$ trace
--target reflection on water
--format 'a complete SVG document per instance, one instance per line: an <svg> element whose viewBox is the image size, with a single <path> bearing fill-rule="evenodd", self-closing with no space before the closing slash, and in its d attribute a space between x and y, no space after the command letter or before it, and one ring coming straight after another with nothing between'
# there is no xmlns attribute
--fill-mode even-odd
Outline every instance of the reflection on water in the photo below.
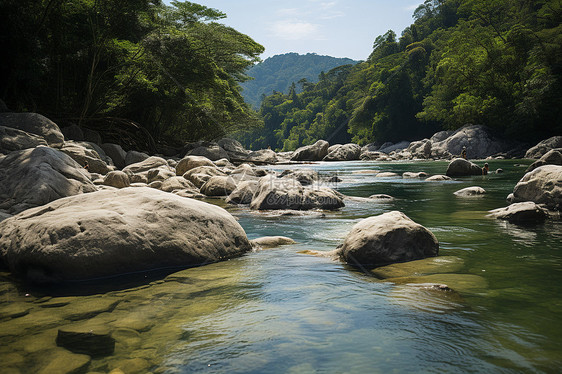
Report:
<svg viewBox="0 0 562 374"><path fill-rule="evenodd" d="M91 291L69 296L31 290L7 281L0 281L0 357L3 372L25 373L46 370L53 372L107 372L118 368L125 372L187 373L196 372L292 373L439 372L557 372L562 362L562 301L559 290L562 279L561 226L559 221L523 227L485 218L488 210L505 206L505 198L525 170L511 161L490 161L490 169L501 167L506 173L484 177L471 177L452 182L435 182L397 177L378 179L366 169L401 174L405 171L444 174L446 162L382 163L369 162L325 163L304 166L328 174L337 172L342 181L336 188L349 196L367 197L380 192L395 197L391 202L349 200L340 212L316 212L301 215L251 212L244 208L229 207L251 239L267 235L281 235L293 238L299 244L253 253L222 263L185 270L151 280L149 284L114 287L112 291ZM305 255L301 251L331 251L341 243L353 225L363 218L398 209L433 231L440 241L441 254L455 260L454 265L410 274L408 268L393 270L396 277L387 282L330 259ZM95 333L105 329L116 340L114 355L97 358L74 354L56 345L58 329L78 325ZM488 193L480 199L459 199L452 193L468 186L482 186ZM445 283L450 289L435 286Z"/></svg>

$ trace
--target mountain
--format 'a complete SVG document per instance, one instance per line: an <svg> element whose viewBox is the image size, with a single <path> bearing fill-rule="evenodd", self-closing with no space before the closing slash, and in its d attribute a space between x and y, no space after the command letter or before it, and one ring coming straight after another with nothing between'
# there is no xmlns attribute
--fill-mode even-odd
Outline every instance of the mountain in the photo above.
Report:
<svg viewBox="0 0 562 374"><path fill-rule="evenodd" d="M297 82L304 78L309 82L317 82L319 74L324 71L325 72L339 66L358 63L356 61L346 58L338 58L318 55L314 53L309 53L305 55L301 55L296 53L288 53L286 54L273 56L260 63L255 65L248 69L247 74L255 79L242 84L243 90L242 95L247 103L258 109L262 100L262 95L271 95L274 91L288 93L289 89L293 82ZM296 90L300 91L300 87Z"/></svg>

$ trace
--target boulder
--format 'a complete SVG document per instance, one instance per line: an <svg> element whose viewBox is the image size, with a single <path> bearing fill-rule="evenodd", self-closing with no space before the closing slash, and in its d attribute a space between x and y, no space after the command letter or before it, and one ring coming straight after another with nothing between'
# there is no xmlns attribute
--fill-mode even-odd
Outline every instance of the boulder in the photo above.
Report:
<svg viewBox="0 0 562 374"><path fill-rule="evenodd" d="M376 267L398 262L417 260L438 255L439 244L435 236L429 230L413 221L404 214L397 211L393 211L381 215L368 218L355 225L345 239L344 243L336 250L341 259L352 265L359 266Z"/></svg>
<svg viewBox="0 0 562 374"><path fill-rule="evenodd" d="M64 136L57 125L46 117L36 113L0 113L0 126L14 128L33 134L39 135L47 142L50 147L59 148L63 146L64 142Z"/></svg>
<svg viewBox="0 0 562 374"><path fill-rule="evenodd" d="M293 154L290 161L321 161L328 153L329 143L323 140L319 140L312 145L300 147Z"/></svg>
<svg viewBox="0 0 562 374"><path fill-rule="evenodd" d="M234 139L228 138L223 138L217 142L218 146L225 150L228 155L230 160L234 162L244 162L247 158L250 152L243 147L241 143Z"/></svg>
<svg viewBox="0 0 562 374"><path fill-rule="evenodd" d="M89 173L66 154L52 148L41 146L36 148L12 152L0 161L0 208L14 214L33 207L44 205L60 198L98 190L89 179Z"/></svg>
<svg viewBox="0 0 562 374"><path fill-rule="evenodd" d="M410 143L407 149L407 151L411 156L413 158L423 159L427 159L431 158L432 148L432 142L428 139L423 139L423 140Z"/></svg>
<svg viewBox="0 0 562 374"><path fill-rule="evenodd" d="M187 155L194 156L202 156L207 158L212 161L216 161L224 158L230 160L230 157L226 151L222 148L216 144L210 144L212 145L198 147L188 152Z"/></svg>
<svg viewBox="0 0 562 374"><path fill-rule="evenodd" d="M99 156L101 160L105 162L108 166L114 166L114 164L112 160L98 144L88 141L84 141L80 142L73 142L91 151L96 151Z"/></svg>
<svg viewBox="0 0 562 374"><path fill-rule="evenodd" d="M441 181L449 181L453 179L449 177L444 175L435 175L426 179L426 181L432 182Z"/></svg>
<svg viewBox="0 0 562 374"><path fill-rule="evenodd" d="M507 207L497 209L490 211L489 217L506 220L512 223L536 223L545 221L549 215L547 210L533 202L529 201L528 202L514 203Z"/></svg>
<svg viewBox="0 0 562 374"><path fill-rule="evenodd" d="M96 173L104 175L111 171L110 167L102 160L100 156L95 150L87 148L80 144L72 141L67 141L61 149L61 151L65 153L82 166L88 165L87 169L89 172Z"/></svg>
<svg viewBox="0 0 562 374"><path fill-rule="evenodd" d="M107 186L111 186L117 188L125 188L130 186L130 182L129 178L127 174L121 171L111 171L104 177L103 184Z"/></svg>
<svg viewBox="0 0 562 374"><path fill-rule="evenodd" d="M258 181L243 181L238 183L235 190L227 197L226 202L232 204L244 204L242 205L250 204L253 198L254 194L258 188Z"/></svg>
<svg viewBox="0 0 562 374"><path fill-rule="evenodd" d="M176 166L176 175L182 176L188 171L197 167L206 166L215 167L215 165L212 161L205 157L201 156L187 156L180 160Z"/></svg>
<svg viewBox="0 0 562 374"><path fill-rule="evenodd" d="M375 175L375 178L395 178L399 176L397 173L391 172L382 172Z"/></svg>
<svg viewBox="0 0 562 374"><path fill-rule="evenodd" d="M477 165L469 161L462 158L457 158L452 161L448 166L446 173L447 176L452 177L457 177L477 175L482 175L482 169Z"/></svg>
<svg viewBox="0 0 562 374"><path fill-rule="evenodd" d="M389 142L382 145L378 152L384 153L388 154L394 151L396 151L406 149L410 146L410 142L406 141L401 141L401 142L394 144Z"/></svg>
<svg viewBox="0 0 562 374"><path fill-rule="evenodd" d="M279 236L268 236L252 240L250 242L255 249L269 249L278 247L284 245L291 245L297 243L292 239L287 237Z"/></svg>
<svg viewBox="0 0 562 374"><path fill-rule="evenodd" d="M199 192L196 186L189 181L182 177L174 176L163 181L159 189L165 192L172 192L182 190L189 190L195 193Z"/></svg>
<svg viewBox="0 0 562 374"><path fill-rule="evenodd" d="M84 140L88 142L93 143L97 145L101 145L102 143L102 138L99 132L87 128L83 128L82 130L84 135Z"/></svg>
<svg viewBox="0 0 562 374"><path fill-rule="evenodd" d="M463 147L466 147L468 158L475 159L482 159L500 153L508 152L515 148L516 144L499 139L493 136L491 131L488 127L480 125L466 125L448 136L448 137L440 141L436 141L432 140L432 156L441 158L447 154L454 155L460 155Z"/></svg>
<svg viewBox="0 0 562 374"><path fill-rule="evenodd" d="M220 170L213 166L201 166L190 170L183 175L183 177L192 183L198 188L201 188L211 177L216 176L225 176L226 174Z"/></svg>
<svg viewBox="0 0 562 374"><path fill-rule="evenodd" d="M161 166L157 168L149 170L147 173L148 182L151 183L155 181L159 181L162 182L168 179L176 176L174 168L172 168L166 165L167 166Z"/></svg>
<svg viewBox="0 0 562 374"><path fill-rule="evenodd" d="M279 158L275 152L269 149L265 149L252 152L247 156L246 161L249 162L262 165L267 164L274 164L279 162Z"/></svg>
<svg viewBox="0 0 562 374"><path fill-rule="evenodd" d="M529 167L525 172L529 172L541 166L548 165L562 165L562 147L557 149L553 149L549 151L531 165Z"/></svg>
<svg viewBox="0 0 562 374"><path fill-rule="evenodd" d="M345 206L342 198L334 191L328 188L317 188L319 189L305 188L297 179L278 179L271 177L265 177L260 179L257 190L249 207L254 210L305 210L316 209L335 210Z"/></svg>
<svg viewBox="0 0 562 374"><path fill-rule="evenodd" d="M562 166L554 165L544 165L526 174L517 184L514 189L513 198L513 203L521 202L532 201L538 204L545 204L549 209L560 210L562 202Z"/></svg>
<svg viewBox="0 0 562 374"><path fill-rule="evenodd" d="M210 197L221 196L229 196L236 188L236 182L232 177L228 176L213 176L206 181L201 188L200 191L203 194Z"/></svg>
<svg viewBox="0 0 562 374"><path fill-rule="evenodd" d="M312 185L314 182L318 182L320 178L318 172L312 169L298 169L294 170L286 170L282 173L281 173L280 177L285 178L290 180L295 179L299 182L304 186Z"/></svg>
<svg viewBox="0 0 562 374"><path fill-rule="evenodd" d="M231 215L220 207L149 188L131 188L103 191L75 196L53 202L45 206L29 210L4 221L0 227L0 259L13 273L39 283L58 281L91 279L159 269L195 266L235 257L252 249L243 229Z"/></svg>
<svg viewBox="0 0 562 374"><path fill-rule="evenodd" d="M160 157L153 156L138 163L131 164L126 166L123 170L125 172L130 172L134 174L142 174L147 173L151 170L156 169L160 167L164 167L169 168L166 160Z"/></svg>
<svg viewBox="0 0 562 374"><path fill-rule="evenodd" d="M429 176L427 173L423 172L406 172L402 174L402 177L405 179L421 179L428 178Z"/></svg>
<svg viewBox="0 0 562 374"><path fill-rule="evenodd" d="M0 153L9 153L13 151L17 151L25 149L33 148L37 147L41 145L46 146L48 145L46 141L41 136L25 132L25 131L13 128L2 126L0 126Z"/></svg>
<svg viewBox="0 0 562 374"><path fill-rule="evenodd" d="M100 146L104 151L113 161L114 165L120 169L122 169L126 166L125 162L125 158L127 153L122 149L122 147L116 144L109 143L105 143Z"/></svg>
<svg viewBox="0 0 562 374"><path fill-rule="evenodd" d="M148 154L141 152L131 150L131 151L127 152L125 158L125 164L126 166L134 164L143 162L144 161L150 157Z"/></svg>
<svg viewBox="0 0 562 374"><path fill-rule="evenodd" d="M63 128L61 128L61 132L62 132L66 140L80 141L84 141L84 134L82 130L82 128L77 125L74 124Z"/></svg>
<svg viewBox="0 0 562 374"><path fill-rule="evenodd" d="M455 195L459 197L467 197L482 196L487 193L486 192L483 188L475 186L473 187L468 187L454 192L454 196Z"/></svg>
<svg viewBox="0 0 562 374"><path fill-rule="evenodd" d="M359 160L361 153L361 148L358 144L348 143L350 144L341 145L332 149L323 159L323 161L348 161Z"/></svg>
<svg viewBox="0 0 562 374"><path fill-rule="evenodd" d="M555 136L548 139L542 141L535 146L529 149L525 154L525 158L534 159L539 159L552 149L562 148L562 136Z"/></svg>

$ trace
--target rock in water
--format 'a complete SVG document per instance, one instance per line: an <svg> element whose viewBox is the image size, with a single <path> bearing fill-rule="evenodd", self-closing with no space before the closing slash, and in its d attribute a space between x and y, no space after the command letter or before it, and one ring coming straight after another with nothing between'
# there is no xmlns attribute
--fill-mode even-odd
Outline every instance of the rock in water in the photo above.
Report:
<svg viewBox="0 0 562 374"><path fill-rule="evenodd" d="M446 172L446 176L452 177L467 176L478 175L482 175L482 169L477 165L471 162L461 158L457 158L450 163L448 167Z"/></svg>
<svg viewBox="0 0 562 374"><path fill-rule="evenodd" d="M279 236L266 236L268 237L263 237L251 240L251 244L257 249L269 249L274 248L285 245L291 245L297 243L292 239L287 237Z"/></svg>
<svg viewBox="0 0 562 374"><path fill-rule="evenodd" d="M86 323L66 326L59 329L56 341L58 346L65 348L74 353L85 354L94 357L100 357L113 355L115 347L115 340L111 336L109 328L105 326L90 326Z"/></svg>
<svg viewBox="0 0 562 374"><path fill-rule="evenodd" d="M475 186L473 187L468 187L454 192L454 195L461 197L469 197L482 196L487 193L486 192L483 188Z"/></svg>
<svg viewBox="0 0 562 374"><path fill-rule="evenodd" d="M398 262L417 260L438 255L439 244L435 236L429 230L413 221L404 214L397 211L393 211L381 215L368 218L355 225L347 236L342 246L337 249L338 256L349 264L357 266L376 267Z"/></svg>
<svg viewBox="0 0 562 374"><path fill-rule="evenodd" d="M15 128L29 133L39 135L52 147L59 148L64 145L64 136L58 126L53 122L47 118L37 113L0 113L0 126Z"/></svg>
<svg viewBox="0 0 562 374"><path fill-rule="evenodd" d="M329 143L323 140L319 140L312 145L301 147L296 150L292 156L291 161L321 161L328 153Z"/></svg>
<svg viewBox="0 0 562 374"><path fill-rule="evenodd" d="M520 202L532 201L538 204L545 204L549 209L560 210L562 202L562 166L554 165L544 165L526 174L517 184L514 189L512 201L515 203Z"/></svg>
<svg viewBox="0 0 562 374"><path fill-rule="evenodd" d="M149 188L130 188L110 190L75 196L59 200L45 206L29 210L4 221L0 227L0 259L13 272L38 283L71 280L80 280L169 267L186 267L218 261L238 256L252 249L243 229L228 212L216 206Z"/></svg>
<svg viewBox="0 0 562 374"><path fill-rule="evenodd" d="M537 223L545 221L548 217L548 213L547 210L530 201L526 202L512 204L508 207L496 209L489 212L489 216L495 218L507 221L513 223Z"/></svg>
<svg viewBox="0 0 562 374"><path fill-rule="evenodd" d="M43 205L63 197L96 191L97 189L89 179L88 172L67 155L55 149L47 147L38 147L33 149L12 152L0 161L0 208L14 214L30 208Z"/></svg>

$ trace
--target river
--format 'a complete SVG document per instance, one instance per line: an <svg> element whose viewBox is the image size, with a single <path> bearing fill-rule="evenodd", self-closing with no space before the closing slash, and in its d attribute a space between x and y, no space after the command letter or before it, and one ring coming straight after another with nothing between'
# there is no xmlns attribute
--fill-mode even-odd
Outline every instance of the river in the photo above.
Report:
<svg viewBox="0 0 562 374"><path fill-rule="evenodd" d="M239 258L146 280L148 284L120 285L106 292L85 289L64 296L11 283L5 273L0 284L0 360L3 372L39 372L51 366L62 350L54 344L59 327L72 324L109 327L117 342L114 355L93 359L80 370L103 373L119 367L125 372L188 373L280 373L541 372L558 372L562 364L562 246L562 225L560 221L521 227L485 217L488 210L506 206L505 199L530 163L519 160L491 160L490 170L501 168L505 172L441 182L396 177L376 178L371 171L445 173L447 162L351 162L302 165L328 175L337 175L343 181L332 187L349 196L362 197L385 193L395 198L391 202L349 200L341 211L291 215L251 212L247 208L227 207L238 219L250 239L271 235L286 235L299 243L275 249L249 253ZM338 247L354 224L362 219L397 209L433 232L440 242L440 255L456 259L454 274L436 275L434 281L444 280L454 291L428 289L380 280L374 275L324 257L311 256L302 251L330 251ZM482 186L488 194L477 198L458 198L452 193L468 186Z"/></svg>

